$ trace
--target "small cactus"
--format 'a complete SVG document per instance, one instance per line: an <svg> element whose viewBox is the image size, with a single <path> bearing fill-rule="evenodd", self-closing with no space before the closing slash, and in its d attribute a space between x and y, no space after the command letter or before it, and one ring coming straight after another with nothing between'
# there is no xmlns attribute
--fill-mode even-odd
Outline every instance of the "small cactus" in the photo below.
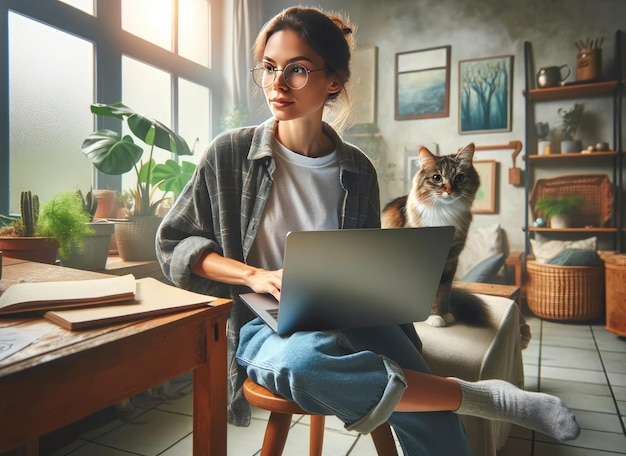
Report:
<svg viewBox="0 0 626 456"><path fill-rule="evenodd" d="M23 235L26 237L34 237L39 214L39 200L37 195L33 195L31 191L22 191L21 194L20 206L21 212L21 219L23 226Z"/></svg>

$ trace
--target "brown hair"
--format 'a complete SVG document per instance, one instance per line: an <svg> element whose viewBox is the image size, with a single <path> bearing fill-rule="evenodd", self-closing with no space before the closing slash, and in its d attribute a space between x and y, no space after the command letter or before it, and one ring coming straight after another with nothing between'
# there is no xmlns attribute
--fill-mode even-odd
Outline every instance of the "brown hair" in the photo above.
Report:
<svg viewBox="0 0 626 456"><path fill-rule="evenodd" d="M327 101L333 101L342 93L349 102L349 98L345 87L350 77L350 64L351 52L354 45L353 36L353 29L341 15L334 13L326 13L317 8L299 7L291 7L283 11L270 20L263 28L256 39L253 50L254 59L258 62L262 61L266 43L274 33L285 30L292 30L323 59L327 74L338 77L342 85L341 91L328 95Z"/></svg>

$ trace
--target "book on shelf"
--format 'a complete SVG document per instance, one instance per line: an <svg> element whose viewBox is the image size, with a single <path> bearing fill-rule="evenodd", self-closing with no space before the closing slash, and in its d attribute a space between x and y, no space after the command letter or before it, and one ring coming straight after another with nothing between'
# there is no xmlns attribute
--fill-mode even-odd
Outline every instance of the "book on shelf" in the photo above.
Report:
<svg viewBox="0 0 626 456"><path fill-rule="evenodd" d="M136 290L135 277L131 274L123 276L99 279L47 282L26 282L14 284L0 295L0 316L26 312L66 308L72 308L88 306L98 306L116 302L132 302L135 296Z"/></svg>
<svg viewBox="0 0 626 456"><path fill-rule="evenodd" d="M212 305L211 303L217 299L216 297L193 292L172 286L153 278L148 277L136 280L136 291L134 299L124 304L61 310L52 310L45 312L44 316L51 321L67 329L74 330L80 330L102 325L118 323Z"/></svg>

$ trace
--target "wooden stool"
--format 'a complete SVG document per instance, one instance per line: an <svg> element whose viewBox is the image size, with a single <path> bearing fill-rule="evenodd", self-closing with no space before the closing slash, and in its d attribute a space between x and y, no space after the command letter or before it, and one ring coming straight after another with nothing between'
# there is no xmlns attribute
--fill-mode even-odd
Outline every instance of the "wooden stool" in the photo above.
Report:
<svg viewBox="0 0 626 456"><path fill-rule="evenodd" d="M283 453L293 414L310 415L310 439L309 452L310 456L322 456L323 435L325 424L325 416L308 413L302 409L295 403L273 393L264 387L255 383L248 378L244 381L243 389L244 395L250 404L257 407L271 412L265 434L261 452L261 456L279 456ZM396 445L389 425L385 423L370 433L379 456L397 456Z"/></svg>

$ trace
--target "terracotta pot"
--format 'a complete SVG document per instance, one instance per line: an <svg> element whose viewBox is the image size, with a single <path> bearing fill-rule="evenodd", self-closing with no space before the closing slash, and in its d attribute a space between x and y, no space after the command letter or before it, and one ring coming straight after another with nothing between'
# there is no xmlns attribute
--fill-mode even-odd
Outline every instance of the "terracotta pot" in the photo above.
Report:
<svg viewBox="0 0 626 456"><path fill-rule="evenodd" d="M106 219L115 218L117 214L117 209L119 205L115 197L116 192L112 190L104 190L94 190L93 193L98 203L94 219Z"/></svg>
<svg viewBox="0 0 626 456"><path fill-rule="evenodd" d="M41 237L0 237L0 249L5 257L21 259L37 262L51 264L55 264L57 258L58 248L58 243L51 238Z"/></svg>
<svg viewBox="0 0 626 456"><path fill-rule="evenodd" d="M122 259L126 261L147 261L156 260L156 251L155 244L156 234L162 218L155 216L140 216L136 217L131 217L126 221L117 221L115 227L115 238L119 254Z"/></svg>

